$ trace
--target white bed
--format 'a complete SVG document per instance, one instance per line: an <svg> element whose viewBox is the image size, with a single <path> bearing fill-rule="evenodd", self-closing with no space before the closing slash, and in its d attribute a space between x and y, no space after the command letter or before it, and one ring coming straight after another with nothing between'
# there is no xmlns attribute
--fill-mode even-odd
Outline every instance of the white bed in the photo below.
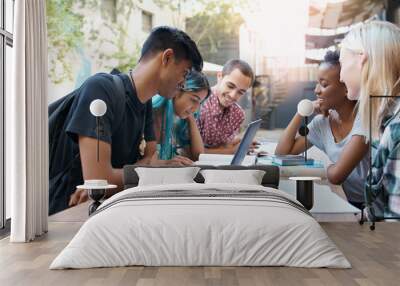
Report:
<svg viewBox="0 0 400 286"><path fill-rule="evenodd" d="M289 195L281 191L263 186L230 184L193 184L186 184L155 186L145 186L128 189L106 200L81 228L73 239L51 264L50 269L108 267L135 265L158 266L276 266L350 268L350 264L342 253L330 239L314 218Z"/></svg>

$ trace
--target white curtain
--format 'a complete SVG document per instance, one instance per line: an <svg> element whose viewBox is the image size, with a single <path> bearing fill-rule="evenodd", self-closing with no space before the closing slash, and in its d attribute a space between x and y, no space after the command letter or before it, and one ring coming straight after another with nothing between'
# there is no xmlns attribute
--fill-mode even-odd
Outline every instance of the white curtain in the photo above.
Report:
<svg viewBox="0 0 400 286"><path fill-rule="evenodd" d="M6 187L11 189L11 233L10 242L28 242L47 231L48 203L48 141L47 80L48 76L47 55L47 37L45 0L16 0L15 5L13 61L14 65L11 97L6 98Z"/></svg>

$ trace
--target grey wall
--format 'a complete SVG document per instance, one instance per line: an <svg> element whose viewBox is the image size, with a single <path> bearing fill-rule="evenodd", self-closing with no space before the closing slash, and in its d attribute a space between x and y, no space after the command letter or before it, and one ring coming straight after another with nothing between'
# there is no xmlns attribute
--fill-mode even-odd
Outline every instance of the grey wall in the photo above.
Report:
<svg viewBox="0 0 400 286"><path fill-rule="evenodd" d="M272 122L270 126L273 128L286 128L292 118L295 114L297 110L297 105L300 100L305 99L315 100L314 87L315 89L316 82L297 82L293 83L290 83L288 87L288 94L285 101L282 102L273 112L270 118Z"/></svg>

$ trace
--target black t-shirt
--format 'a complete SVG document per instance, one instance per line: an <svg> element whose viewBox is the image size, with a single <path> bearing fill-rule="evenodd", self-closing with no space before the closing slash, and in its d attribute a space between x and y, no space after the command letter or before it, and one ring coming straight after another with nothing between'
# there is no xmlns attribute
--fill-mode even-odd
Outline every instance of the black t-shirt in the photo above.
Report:
<svg viewBox="0 0 400 286"><path fill-rule="evenodd" d="M66 119L55 151L53 163L50 170L49 213L51 214L67 208L70 196L75 190L77 185L83 184L83 180L78 141L79 135L96 138L96 118L90 113L89 106L94 99L101 99L107 104L107 112L100 118L99 139L112 145L111 161L113 168L121 168L127 164L132 164L140 159L139 148L143 132L146 141L155 141L152 117L152 107L151 100L144 104L139 101L136 91L127 74L119 74L123 84L125 94L121 95L110 74L100 73L87 79L80 88L76 89L72 104ZM96 148L93 152L97 152Z"/></svg>

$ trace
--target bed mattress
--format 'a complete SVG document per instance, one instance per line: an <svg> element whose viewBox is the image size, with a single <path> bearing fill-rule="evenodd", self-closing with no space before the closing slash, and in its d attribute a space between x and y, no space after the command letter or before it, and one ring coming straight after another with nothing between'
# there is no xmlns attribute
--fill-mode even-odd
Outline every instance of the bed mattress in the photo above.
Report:
<svg viewBox="0 0 400 286"><path fill-rule="evenodd" d="M279 190L261 186L230 184L192 184L135 187L119 193L104 202L99 208L84 224L72 240L51 264L50 269L112 267L138 265L151 266L279 266L349 268L350 264L341 252L327 235L318 223L304 207L291 196Z"/></svg>

